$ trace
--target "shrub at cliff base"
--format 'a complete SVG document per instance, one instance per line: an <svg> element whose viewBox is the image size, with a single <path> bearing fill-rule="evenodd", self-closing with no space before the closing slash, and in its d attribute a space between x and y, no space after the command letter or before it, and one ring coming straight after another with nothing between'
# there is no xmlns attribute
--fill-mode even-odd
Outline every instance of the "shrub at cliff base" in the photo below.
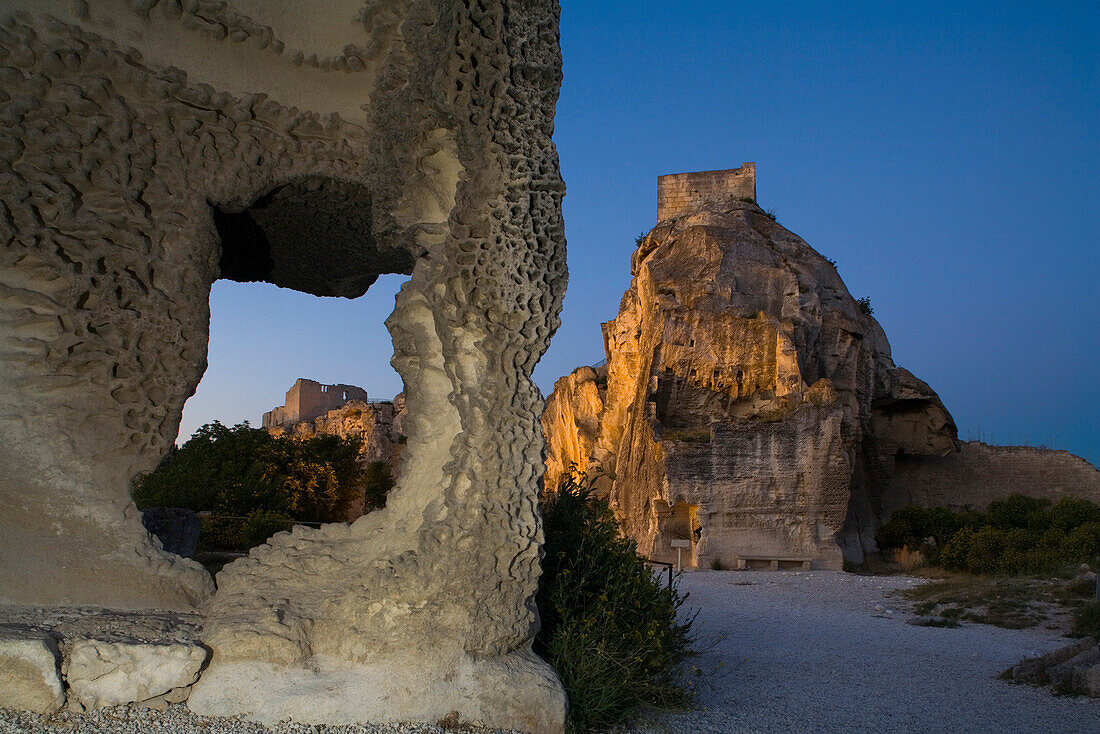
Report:
<svg viewBox="0 0 1100 734"><path fill-rule="evenodd" d="M1050 501L1012 494L1004 499L992 502L986 512L953 512L944 508L921 508L912 506L896 510L876 535L882 549L920 548L930 563L947 569L987 575L1009 575L1065 573L1083 562L1100 568L1100 505L1068 496L1052 505Z"/></svg>
<svg viewBox="0 0 1100 734"><path fill-rule="evenodd" d="M1069 636L1074 637L1081 637L1090 636L1100 640L1100 601L1096 601L1085 605L1076 613L1071 631Z"/></svg>
<svg viewBox="0 0 1100 734"><path fill-rule="evenodd" d="M686 598L657 579L644 559L637 556L634 542L623 537L605 501L598 501L573 479L567 479L542 504L546 541L537 601L542 624L534 648L558 671L570 701L568 728L572 733L605 729L621 721L635 709L646 706L668 707L683 704L690 698L689 688L682 681L682 663L692 652L692 619L677 620L677 613Z"/></svg>
<svg viewBox="0 0 1100 734"><path fill-rule="evenodd" d="M204 518L199 542L202 549L245 550L266 540L273 533L291 528L295 522L335 522L344 520L349 504L361 487L365 473L358 461L361 439L322 435L305 440L272 436L265 430L251 428L246 422L230 428L216 422L202 426L182 447L172 450L154 471L135 480L134 499L139 508L159 506L180 507L213 514Z"/></svg>

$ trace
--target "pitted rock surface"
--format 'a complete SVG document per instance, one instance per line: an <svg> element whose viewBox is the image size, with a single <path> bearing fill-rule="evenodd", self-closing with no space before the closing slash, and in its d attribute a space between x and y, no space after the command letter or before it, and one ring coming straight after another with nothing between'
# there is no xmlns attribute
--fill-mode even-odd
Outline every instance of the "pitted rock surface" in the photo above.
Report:
<svg viewBox="0 0 1100 734"><path fill-rule="evenodd" d="M541 467L540 398L529 377L557 324L566 277L561 202L564 190L551 137L561 72L556 1L368 0L173 3L168 2L12 0L0 12L0 325L0 578L0 603L204 610L212 660L188 703L209 713L253 714L281 690L289 702L297 694L278 682L324 671L313 683L324 692L340 674L361 685L396 686L386 673L417 670L420 678L382 705L311 709L304 696L280 709L288 716L334 720L435 720L454 711L465 721L539 731L560 731L566 704L557 676L531 653L541 531L535 500ZM385 509L347 525L283 533L219 574L218 593L202 567L154 547L130 498L131 480L156 465L176 436L182 408L205 369L211 283L216 279L262 280L320 295L358 296L383 272L410 273L388 322L409 409L400 477ZM259 676L268 686L238 686Z"/></svg>

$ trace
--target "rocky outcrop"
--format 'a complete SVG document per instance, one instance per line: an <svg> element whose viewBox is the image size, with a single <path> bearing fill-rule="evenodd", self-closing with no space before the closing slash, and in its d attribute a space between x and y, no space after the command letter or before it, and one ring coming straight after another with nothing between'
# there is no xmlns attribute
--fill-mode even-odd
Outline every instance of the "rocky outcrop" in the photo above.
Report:
<svg viewBox="0 0 1100 734"><path fill-rule="evenodd" d="M393 463L399 447L405 438L401 431L405 419L404 396L399 394L393 402L368 402L353 400L314 419L274 426L267 430L273 435L280 436L285 435L300 439L307 439L321 434L335 435L342 438L357 437L364 441L360 457L364 462L382 461Z"/></svg>
<svg viewBox="0 0 1100 734"><path fill-rule="evenodd" d="M547 486L552 485L569 462L581 461L645 556L675 561L671 540L688 541L692 564L733 564L737 558L812 559L819 566L839 567L843 556L857 560L871 547L883 491L898 455L943 455L956 450L956 428L933 389L891 361L889 344L880 326L849 293L831 263L749 201L728 200L661 222L640 241L631 259L632 283L622 300L618 316L603 327L607 366L605 391L593 370L583 367L557 383L543 421L548 437Z"/></svg>
<svg viewBox="0 0 1100 734"><path fill-rule="evenodd" d="M1017 683L1028 683L1034 685L1052 685L1059 693L1100 698L1100 651L1095 638L1086 636L1065 646L1040 656L1023 660L1002 673L1001 678Z"/></svg>
<svg viewBox="0 0 1100 734"><path fill-rule="evenodd" d="M559 379L555 384L553 393L547 398L541 421L546 439L546 470L544 476L544 486L552 489L557 487L563 476L575 470L583 471L594 451L599 434L599 424L607 381L606 366L597 369L585 366Z"/></svg>
<svg viewBox="0 0 1100 734"><path fill-rule="evenodd" d="M187 508L154 507L142 509L142 521L145 528L158 539L165 551L187 558L193 557L201 530L201 521L196 512Z"/></svg>
<svg viewBox="0 0 1100 734"><path fill-rule="evenodd" d="M285 694L279 715L310 720L320 699L329 720L437 720L450 712L480 725L554 733L564 726L565 696L553 669L532 655L541 533L536 503L542 444L537 418L542 402L530 376L556 327L566 282L562 182L551 134L561 75L557 2L434 0L304 3L297 0L190 2L7 0L0 5L0 201L0 603L204 611L212 659L188 704L209 713L244 714L263 710L259 697ZM384 508L354 521L280 534L219 573L218 590L200 564L165 552L151 541L130 496L133 477L156 467L176 437L182 409L206 369L210 288L217 279L268 283L320 296L359 297L384 273L408 274L387 321L409 408L401 475ZM312 675L309 690L279 684Z"/></svg>

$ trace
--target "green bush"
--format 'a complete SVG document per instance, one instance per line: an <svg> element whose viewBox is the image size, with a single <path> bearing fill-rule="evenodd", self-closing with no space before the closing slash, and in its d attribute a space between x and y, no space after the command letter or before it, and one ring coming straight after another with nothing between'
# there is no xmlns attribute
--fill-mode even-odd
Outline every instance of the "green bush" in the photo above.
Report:
<svg viewBox="0 0 1100 734"><path fill-rule="evenodd" d="M967 566L967 559L969 552L971 540L975 532L972 527L963 527L944 544L939 554L939 563L945 568L953 570L965 570Z"/></svg>
<svg viewBox="0 0 1100 734"><path fill-rule="evenodd" d="M977 525L970 513L957 513L941 507L926 508L908 506L899 509L892 513L888 522L881 526L876 535L876 539L880 546L886 548L900 548L906 546L913 548L921 548L927 538L932 538L937 547L941 546L965 525Z"/></svg>
<svg viewBox="0 0 1100 734"><path fill-rule="evenodd" d="M1072 529L1065 538L1061 545L1065 555L1072 562L1079 559L1085 562L1093 562L1100 558L1100 523L1092 520Z"/></svg>
<svg viewBox="0 0 1100 734"><path fill-rule="evenodd" d="M1013 494L1006 498L991 502L986 512L987 522L991 526L1006 530L1015 528L1022 529L1042 530L1050 526L1050 521L1047 510L1051 504L1049 500L1033 498L1018 494Z"/></svg>
<svg viewBox="0 0 1100 734"><path fill-rule="evenodd" d="M350 502L360 488L364 472L357 459L362 440L323 434L307 440L271 436L266 430L251 428L246 422L230 428L216 422L202 426L181 448L173 448L154 471L135 480L133 499L139 508L159 506L179 507L215 514L204 519L199 541L203 549L242 550L264 541L271 533L288 528L295 522L336 522L345 519Z"/></svg>
<svg viewBox="0 0 1100 734"><path fill-rule="evenodd" d="M1068 532L1073 529L1086 524L1100 522L1100 505L1089 501L1071 497L1064 497L1049 510L1052 525Z"/></svg>
<svg viewBox="0 0 1100 734"><path fill-rule="evenodd" d="M681 663L693 652L692 618L681 620L676 616L685 598L674 588L666 588L636 551L634 542L623 537L605 501L598 501L569 474L555 493L549 493L542 503L546 539L537 602L542 625L535 642L535 649L557 670L570 700L568 730L578 732L605 729L623 720L639 706L673 706L685 703L691 695L681 680Z"/></svg>
<svg viewBox="0 0 1100 734"><path fill-rule="evenodd" d="M920 547L932 564L955 570L966 570L972 573L1008 575L1062 573L1070 566L1082 563L1100 563L1100 519L1100 505L1074 498L1065 498L1052 506L1049 501L1016 494L990 504L987 513L968 512L958 513L942 508L905 507L895 511L877 533L876 538L882 548ZM931 537L935 545L921 542Z"/></svg>
<svg viewBox="0 0 1100 734"><path fill-rule="evenodd" d="M1076 613L1069 637L1080 637L1091 636L1100 640L1100 600L1083 605Z"/></svg>
<svg viewBox="0 0 1100 734"><path fill-rule="evenodd" d="M294 519L282 513L263 510L257 510L250 513L243 521L241 535L244 549L251 548L264 542L276 533L291 530L295 523Z"/></svg>
<svg viewBox="0 0 1100 734"><path fill-rule="evenodd" d="M384 461L374 461L367 466L363 479L364 505L364 513L384 507L389 493L395 483L392 477L389 466Z"/></svg>
<svg viewBox="0 0 1100 734"><path fill-rule="evenodd" d="M992 527L986 527L974 532L970 539L966 560L966 569L970 572L976 574L996 574L1000 569L1000 562L1006 546L1005 540L1006 532Z"/></svg>
<svg viewBox="0 0 1100 734"><path fill-rule="evenodd" d="M201 520L201 527L196 549L200 551L230 551L247 550L250 546L245 544L243 529L244 519L236 516L203 516Z"/></svg>

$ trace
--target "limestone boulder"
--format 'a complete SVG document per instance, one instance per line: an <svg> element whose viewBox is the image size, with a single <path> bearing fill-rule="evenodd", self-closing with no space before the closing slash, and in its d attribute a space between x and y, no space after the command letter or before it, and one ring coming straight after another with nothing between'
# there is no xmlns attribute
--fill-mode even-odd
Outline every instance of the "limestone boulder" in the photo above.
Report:
<svg viewBox="0 0 1100 734"><path fill-rule="evenodd" d="M1092 698L1100 698L1100 662L1094 662L1090 665L1079 667L1070 672L1067 689L1076 694L1088 696Z"/></svg>
<svg viewBox="0 0 1100 734"><path fill-rule="evenodd" d="M59 670L60 658L57 642L50 634L22 625L0 625L0 708L26 710L44 714L49 714L61 709L66 699Z"/></svg>
<svg viewBox="0 0 1100 734"><path fill-rule="evenodd" d="M164 641L76 639L67 642L62 671L69 688L70 704L87 709L141 702L189 687L196 681L210 651L196 643Z"/></svg>
<svg viewBox="0 0 1100 734"><path fill-rule="evenodd" d="M956 449L956 430L951 417L932 388L893 363L884 331L850 294L831 263L748 200L720 197L663 220L641 240L631 258L632 280L615 319L603 325L607 364L606 388L598 403L580 388L594 381L583 368L558 383L547 403L548 477L559 474L566 459L586 468L644 555L674 562L673 540L688 543L690 564L720 563L731 568L739 558L766 557L839 568L844 556L858 561L871 548L882 491L898 454L943 455ZM599 425L595 441L590 440L593 412Z"/></svg>

